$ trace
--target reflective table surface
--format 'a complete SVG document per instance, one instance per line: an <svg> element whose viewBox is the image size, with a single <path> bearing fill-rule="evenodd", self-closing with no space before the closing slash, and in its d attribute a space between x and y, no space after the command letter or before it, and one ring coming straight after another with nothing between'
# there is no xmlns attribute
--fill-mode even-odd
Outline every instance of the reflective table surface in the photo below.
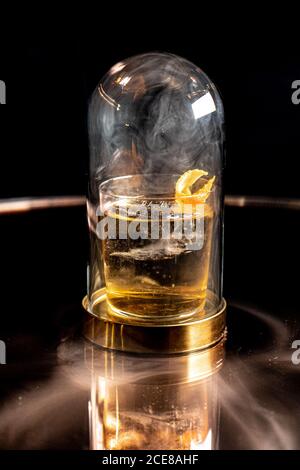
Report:
<svg viewBox="0 0 300 470"><path fill-rule="evenodd" d="M190 354L171 356L125 354L101 349L84 340L81 335L83 314L81 301L86 292L86 268L87 248L85 210L83 206L65 207L1 214L0 221L2 233L1 256L3 270L0 339L6 347L6 365L0 365L0 449L295 449L300 449L300 360L295 341L300 340L300 323L298 301L298 267L299 213L297 207L291 208L253 205L249 207L225 207L225 228L224 295L228 302L227 319L227 339L208 349Z"/></svg>

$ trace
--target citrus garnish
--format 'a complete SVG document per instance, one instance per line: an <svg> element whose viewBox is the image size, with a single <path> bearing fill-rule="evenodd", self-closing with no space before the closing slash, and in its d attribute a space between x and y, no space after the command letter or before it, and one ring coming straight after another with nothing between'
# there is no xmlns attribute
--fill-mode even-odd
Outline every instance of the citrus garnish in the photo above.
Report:
<svg viewBox="0 0 300 470"><path fill-rule="evenodd" d="M186 172L177 179L175 190L175 197L177 202L181 204L200 204L205 202L209 195L211 191L213 184L215 180L215 176L207 180L206 178L205 183L199 189L192 193L192 186L197 182L204 176L208 176L208 172L198 169L194 169Z"/></svg>

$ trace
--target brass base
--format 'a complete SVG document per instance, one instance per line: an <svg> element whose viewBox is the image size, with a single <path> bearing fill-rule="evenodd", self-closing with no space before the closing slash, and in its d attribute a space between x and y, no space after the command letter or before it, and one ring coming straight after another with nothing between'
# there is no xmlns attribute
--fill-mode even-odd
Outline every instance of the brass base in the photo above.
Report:
<svg viewBox="0 0 300 470"><path fill-rule="evenodd" d="M215 344L225 336L226 301L223 298L218 311L210 315L202 315L197 314L179 323L171 323L162 325L158 324L144 323L135 323L118 318L110 314L106 300L105 289L102 294L98 298L97 303L93 309L90 308L89 301L87 295L83 300L83 306L86 312L84 320L83 335L93 343L104 348L126 352L149 354L175 354L191 352L206 348Z"/></svg>

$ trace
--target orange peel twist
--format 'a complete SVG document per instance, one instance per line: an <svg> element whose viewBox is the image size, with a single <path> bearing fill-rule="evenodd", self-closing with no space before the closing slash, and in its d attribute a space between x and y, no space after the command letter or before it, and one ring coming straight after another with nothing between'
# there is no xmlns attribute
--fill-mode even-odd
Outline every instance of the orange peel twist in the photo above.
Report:
<svg viewBox="0 0 300 470"><path fill-rule="evenodd" d="M196 182L201 178L208 175L208 172L198 169L194 169L186 172L177 179L175 190L175 198L178 204L204 204L208 197L212 189L215 180L215 176L207 180L205 184L201 188L196 191L192 193L191 188L195 182Z"/></svg>

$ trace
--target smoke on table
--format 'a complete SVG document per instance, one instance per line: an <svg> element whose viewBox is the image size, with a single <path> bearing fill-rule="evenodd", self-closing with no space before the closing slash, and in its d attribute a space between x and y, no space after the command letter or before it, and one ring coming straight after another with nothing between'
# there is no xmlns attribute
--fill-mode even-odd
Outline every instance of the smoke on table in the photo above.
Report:
<svg viewBox="0 0 300 470"><path fill-rule="evenodd" d="M229 354L226 360L224 369L217 374L217 379L214 383L219 397L221 408L220 435L220 447L230 449L300 449L299 425L300 407L299 398L300 368L292 364L291 357L289 330L285 324L265 313L237 304L233 304L239 314L253 318L266 328L271 339L271 346L252 353ZM60 360L54 368L52 376L39 385L26 385L26 389L3 403L0 410L0 447L7 449L82 448L87 448L88 430L87 419L88 401L90 396L91 376L84 359L84 348L82 342L74 342L66 354L61 355L63 344L59 352ZM124 369L120 381L129 383L137 378L140 380L161 369L160 359L149 359L140 362L140 369L128 368L128 374ZM168 361L171 368L172 361Z"/></svg>

